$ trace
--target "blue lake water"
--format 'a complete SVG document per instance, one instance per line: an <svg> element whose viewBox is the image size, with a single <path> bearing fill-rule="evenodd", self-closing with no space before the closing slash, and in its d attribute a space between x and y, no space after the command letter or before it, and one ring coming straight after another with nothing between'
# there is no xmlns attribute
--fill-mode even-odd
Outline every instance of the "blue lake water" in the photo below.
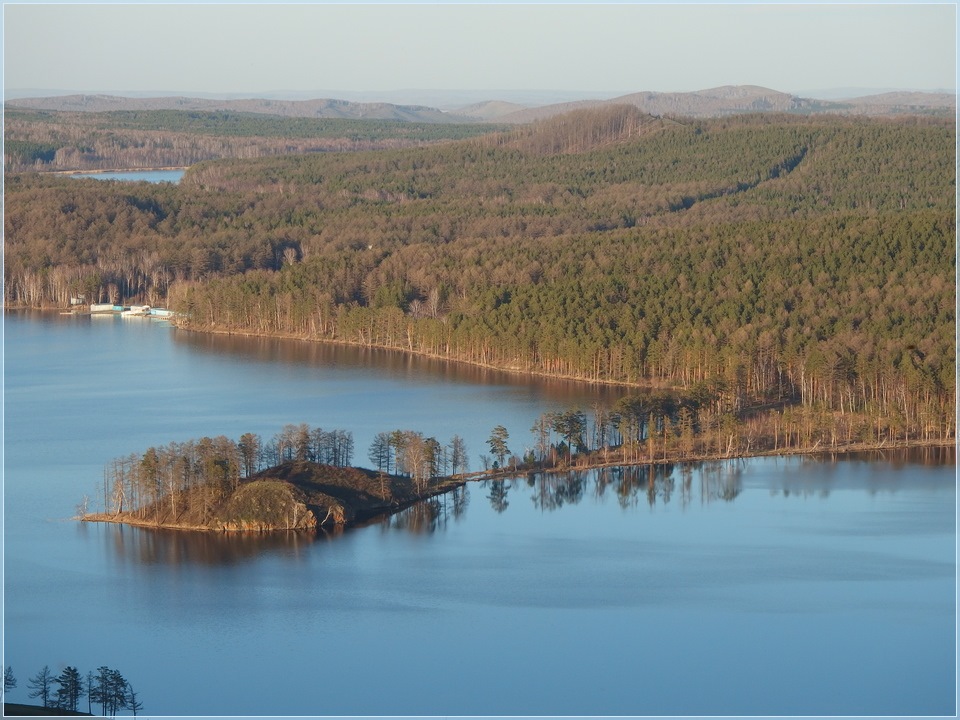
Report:
<svg viewBox="0 0 960 720"><path fill-rule="evenodd" d="M162 170L118 171L111 171L91 173L75 173L70 176L77 178L91 178L95 179L134 182L146 181L152 183L159 183L163 182L178 183L186 171L182 169L164 169Z"/></svg>
<svg viewBox="0 0 960 720"><path fill-rule="evenodd" d="M953 715L956 710L956 487L953 449L831 459L783 458L516 478L502 484L469 484L464 492L335 536L223 537L82 524L69 520L81 496L94 492L107 460L155 445L207 435L273 434L290 422L352 431L360 465L375 433L407 427L445 441L456 432L466 439L474 468L493 425L505 424L515 450L534 443L529 429L542 411L615 401L618 391L539 381L379 353L301 343L192 335L151 320L6 313L4 328L4 659L20 680L7 699L27 703L27 680L42 667L116 668L134 685L149 715Z"/></svg>

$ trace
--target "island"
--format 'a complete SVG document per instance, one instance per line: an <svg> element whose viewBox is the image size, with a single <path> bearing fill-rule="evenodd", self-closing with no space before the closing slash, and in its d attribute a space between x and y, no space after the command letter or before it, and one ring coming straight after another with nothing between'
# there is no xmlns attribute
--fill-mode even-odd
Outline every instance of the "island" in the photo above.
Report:
<svg viewBox="0 0 960 720"><path fill-rule="evenodd" d="M356 467L341 467L302 460L290 460L243 479L227 492L217 494L205 485L192 488L171 503L168 497L162 497L139 507L112 512L86 513L81 516L82 521L121 523L138 526L190 530L263 532L295 530L308 531L339 529L402 510L416 502L462 486L467 480L453 477L433 478L428 481Z"/></svg>

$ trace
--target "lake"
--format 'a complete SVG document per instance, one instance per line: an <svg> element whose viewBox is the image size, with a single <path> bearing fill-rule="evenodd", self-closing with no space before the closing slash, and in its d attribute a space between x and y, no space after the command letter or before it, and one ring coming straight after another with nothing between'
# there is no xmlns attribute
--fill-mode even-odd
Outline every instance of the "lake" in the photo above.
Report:
<svg viewBox="0 0 960 720"><path fill-rule="evenodd" d="M948 715L956 712L956 486L953 448L833 458L773 458L524 477L501 483L469 483L464 492L419 505L387 520L331 536L226 537L75 523L70 519L83 494L93 494L107 461L169 441L255 431L266 439L291 422L352 431L359 465L375 433L408 427L446 442L455 432L465 438L474 470L494 425L507 426L514 452L534 444L530 428L541 412L615 402L621 391L526 378L354 348L189 334L152 320L31 313L5 313L4 658L20 682L7 699L27 703L28 679L46 664L56 673L70 663L84 673L106 664L130 679L149 715Z"/></svg>
<svg viewBox="0 0 960 720"><path fill-rule="evenodd" d="M177 184L185 173L185 169L161 169L155 170L109 171L85 173L73 173L70 177L79 178L90 178L102 180L108 180L132 182L138 182L143 181L153 183L169 182Z"/></svg>

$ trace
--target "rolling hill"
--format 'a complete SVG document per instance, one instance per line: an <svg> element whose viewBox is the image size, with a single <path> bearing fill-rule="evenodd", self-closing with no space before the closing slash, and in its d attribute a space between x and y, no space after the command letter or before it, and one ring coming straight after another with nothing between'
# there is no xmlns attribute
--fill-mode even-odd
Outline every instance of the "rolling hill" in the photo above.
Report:
<svg viewBox="0 0 960 720"><path fill-rule="evenodd" d="M288 100L261 98L235 99L208 99L179 96L146 98L82 94L52 97L18 98L5 102L10 107L50 111L93 112L163 110L248 112L292 118L372 119L430 123L503 122L521 124L541 120L575 110L610 105L630 104L649 114L705 118L747 113L784 112L799 114L903 115L913 114L951 116L956 112L956 95L947 93L907 92L885 93L835 101L809 99L759 86L740 85L720 87L691 92L661 92L643 91L606 99L602 98L538 105L528 105L495 99L471 104L448 112L423 105L405 105L382 102L356 102L339 99Z"/></svg>

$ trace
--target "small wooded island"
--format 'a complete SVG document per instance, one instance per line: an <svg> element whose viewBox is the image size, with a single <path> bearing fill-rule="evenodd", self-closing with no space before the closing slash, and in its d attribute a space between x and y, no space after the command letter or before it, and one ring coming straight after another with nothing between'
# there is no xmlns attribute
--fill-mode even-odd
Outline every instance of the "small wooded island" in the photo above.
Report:
<svg viewBox="0 0 960 720"><path fill-rule="evenodd" d="M194 530L239 531L317 530L350 526L381 515L391 514L417 501L462 485L464 481L451 478L436 479L419 487L412 478L382 473L360 468L325 465L303 460L291 460L244 479L224 492L204 485L188 489L179 496L163 497L131 510L83 515L82 520Z"/></svg>
<svg viewBox="0 0 960 720"><path fill-rule="evenodd" d="M191 530L244 531L319 530L341 528L401 510L415 502L463 485L467 454L462 440L455 435L447 447L412 430L378 434L368 453L378 470L350 467L353 454L353 434L342 430L325 431L302 424L289 425L267 442L249 432L236 441L220 436L149 448L146 452L115 459L106 465L100 497L104 512L86 512L89 500L85 498L79 510L80 520Z"/></svg>

